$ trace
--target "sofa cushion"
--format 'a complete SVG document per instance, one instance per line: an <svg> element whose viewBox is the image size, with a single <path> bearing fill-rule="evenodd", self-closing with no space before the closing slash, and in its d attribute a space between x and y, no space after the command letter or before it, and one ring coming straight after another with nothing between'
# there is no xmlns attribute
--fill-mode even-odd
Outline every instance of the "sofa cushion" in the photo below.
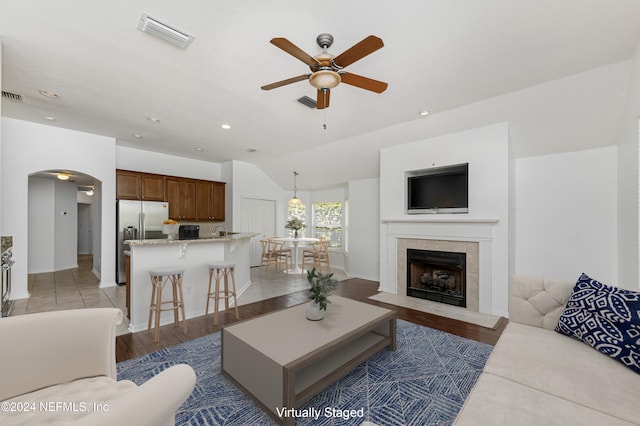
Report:
<svg viewBox="0 0 640 426"><path fill-rule="evenodd" d="M505 329L486 363L484 372L505 378L521 384L574 402L578 404L634 423L638 423L638 401L640 401L640 376L636 375L623 365L604 355L587 347L582 343L550 330L510 322Z"/></svg>
<svg viewBox="0 0 640 426"><path fill-rule="evenodd" d="M583 273L573 288L573 292L557 324L556 331L586 343L601 352L619 361L640 375L640 293L606 285L595 280Z"/></svg>
<svg viewBox="0 0 640 426"><path fill-rule="evenodd" d="M550 329L553 330L556 326L566 303L570 296L575 280L556 280L544 278L519 275L512 275L509 290L509 321Z"/></svg>
<svg viewBox="0 0 640 426"><path fill-rule="evenodd" d="M503 426L578 425L630 425L635 424L572 402L491 374L483 373L479 378L457 417L454 424L459 426L466 425L474 426L481 425Z"/></svg>
<svg viewBox="0 0 640 426"><path fill-rule="evenodd" d="M138 387L133 382L125 380L117 381L108 377L101 376L90 378L82 379L42 389L6 400L7 403L12 404L16 407L23 407L22 412L14 410L0 410L0 423L8 425L47 425L51 424L60 425L70 424L96 410L103 408L108 410L110 401L122 396L125 391Z"/></svg>

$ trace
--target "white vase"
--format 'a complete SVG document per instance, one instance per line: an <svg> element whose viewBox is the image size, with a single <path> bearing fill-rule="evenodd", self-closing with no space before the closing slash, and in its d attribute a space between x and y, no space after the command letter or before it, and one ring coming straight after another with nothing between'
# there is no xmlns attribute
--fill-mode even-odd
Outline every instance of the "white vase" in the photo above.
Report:
<svg viewBox="0 0 640 426"><path fill-rule="evenodd" d="M306 318L309 320L316 321L321 320L324 318L325 314L325 310L320 309L320 305L314 301L315 302L312 302L307 305L306 314Z"/></svg>

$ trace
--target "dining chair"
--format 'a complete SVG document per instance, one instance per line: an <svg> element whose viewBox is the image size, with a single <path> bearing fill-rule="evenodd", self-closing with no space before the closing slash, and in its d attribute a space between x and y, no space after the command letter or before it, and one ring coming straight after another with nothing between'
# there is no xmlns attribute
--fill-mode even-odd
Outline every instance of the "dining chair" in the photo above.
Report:
<svg viewBox="0 0 640 426"><path fill-rule="evenodd" d="M293 264L292 255L292 251L291 247L285 247L286 242L282 241L276 241L275 239L280 238L276 236L269 237L269 239L272 243L272 249L280 258L280 260L284 260L285 264L285 270L288 270L293 267L292 262Z"/></svg>
<svg viewBox="0 0 640 426"><path fill-rule="evenodd" d="M269 274L270 267L272 264L276 266L276 271L278 270L281 257L275 250L277 247L277 242L267 239L265 240L260 240L262 251L260 267L260 273L262 273L263 267L266 267L267 274Z"/></svg>
<svg viewBox="0 0 640 426"><path fill-rule="evenodd" d="M331 271L328 248L330 240L326 239L323 239L318 242L313 243L309 249L303 249L302 254L302 271L305 272L305 264L308 262L312 264L319 272L322 272L322 265L326 265L327 271L324 273L330 273Z"/></svg>

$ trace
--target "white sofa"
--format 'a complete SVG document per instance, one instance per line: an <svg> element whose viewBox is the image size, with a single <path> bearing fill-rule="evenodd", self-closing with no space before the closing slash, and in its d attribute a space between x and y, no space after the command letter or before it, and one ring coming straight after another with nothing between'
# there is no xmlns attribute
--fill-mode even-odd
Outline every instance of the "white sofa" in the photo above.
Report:
<svg viewBox="0 0 640 426"><path fill-rule="evenodd" d="M43 425L47 424L102 425L174 425L176 409L190 396L195 384L195 374L190 366L179 365L168 368L138 387L132 381L117 381L115 355L115 329L122 319L122 313L118 308L68 310L0 318L0 343L2 353L0 359L0 424Z"/></svg>
<svg viewBox="0 0 640 426"><path fill-rule="evenodd" d="M510 282L509 322L490 356L480 377L455 421L456 425L640 425L640 376L621 363L579 341L554 331L566 303L570 297L575 281L561 281L530 277L514 276Z"/></svg>

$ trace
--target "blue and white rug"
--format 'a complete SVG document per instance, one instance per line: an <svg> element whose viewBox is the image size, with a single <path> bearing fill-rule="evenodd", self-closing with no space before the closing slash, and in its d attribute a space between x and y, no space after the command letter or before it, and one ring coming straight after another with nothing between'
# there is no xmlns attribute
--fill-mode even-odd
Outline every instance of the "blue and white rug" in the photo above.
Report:
<svg viewBox="0 0 640 426"><path fill-rule="evenodd" d="M397 351L393 352L385 350L375 355L299 409L297 425L358 425L366 420L382 425L448 425L452 423L482 370L493 347L489 345L404 321L397 320ZM276 425L273 420L221 374L220 351L220 332L161 350L117 364L118 380L131 380L139 385L171 365L182 363L190 364L197 374L197 383L192 394L177 412L175 425Z"/></svg>

